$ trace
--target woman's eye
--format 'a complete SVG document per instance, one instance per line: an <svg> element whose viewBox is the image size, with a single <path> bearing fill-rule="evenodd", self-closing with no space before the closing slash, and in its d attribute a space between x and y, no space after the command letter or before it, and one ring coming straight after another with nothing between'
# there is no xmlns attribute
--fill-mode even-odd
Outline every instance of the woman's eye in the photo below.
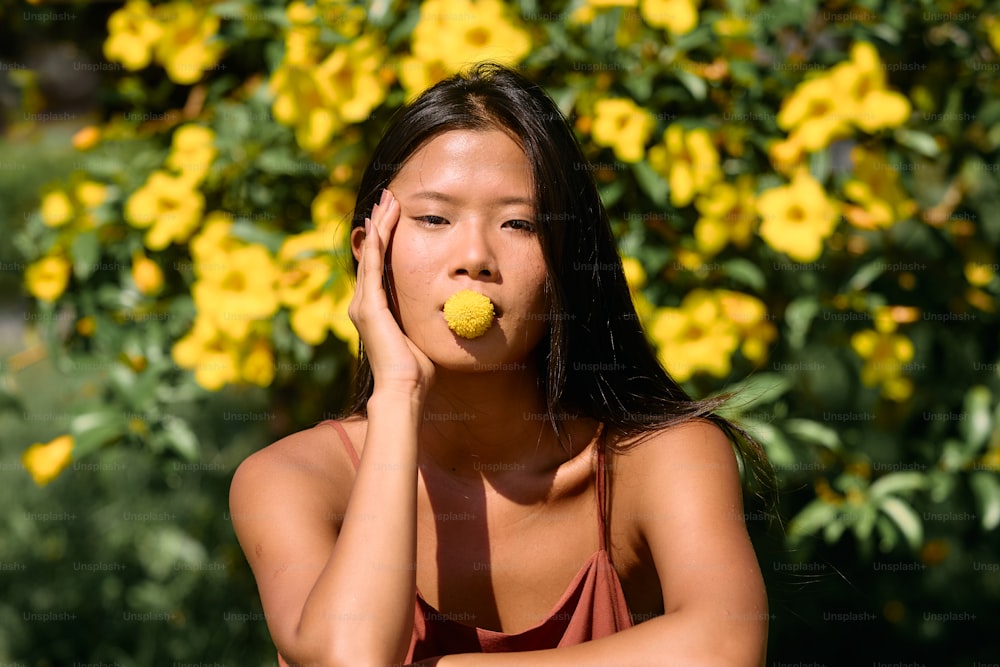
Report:
<svg viewBox="0 0 1000 667"><path fill-rule="evenodd" d="M447 223L447 220L439 216L429 215L416 217L415 219L424 223L428 225L438 225Z"/></svg>
<svg viewBox="0 0 1000 667"><path fill-rule="evenodd" d="M532 232L536 231L535 226L531 221L517 219L515 220L506 221L505 225L509 226L514 229L528 232Z"/></svg>

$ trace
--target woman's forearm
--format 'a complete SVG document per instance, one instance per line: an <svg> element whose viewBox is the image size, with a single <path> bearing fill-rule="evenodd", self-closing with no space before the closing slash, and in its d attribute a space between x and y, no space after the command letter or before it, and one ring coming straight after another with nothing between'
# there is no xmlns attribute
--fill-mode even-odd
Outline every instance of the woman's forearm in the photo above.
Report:
<svg viewBox="0 0 1000 667"><path fill-rule="evenodd" d="M387 391L374 394L368 403L368 428L362 457L338 538L330 557L305 603L297 631L298 636L309 644L322 643L325 661L335 665L368 665L400 663L408 649L413 623L415 583L417 440L423 402L412 393Z"/></svg>
<svg viewBox="0 0 1000 667"><path fill-rule="evenodd" d="M705 612L681 611L656 618L609 636L574 646L516 653L468 654L445 656L417 665L441 667L597 667L759 667L764 664L767 638L767 609L759 613L730 615L723 612L710 616Z"/></svg>

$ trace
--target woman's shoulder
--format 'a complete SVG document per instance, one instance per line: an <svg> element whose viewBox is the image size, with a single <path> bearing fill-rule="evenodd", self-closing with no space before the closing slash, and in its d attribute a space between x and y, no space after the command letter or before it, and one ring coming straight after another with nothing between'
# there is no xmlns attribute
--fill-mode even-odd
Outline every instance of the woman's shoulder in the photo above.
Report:
<svg viewBox="0 0 1000 667"><path fill-rule="evenodd" d="M721 494L727 496L740 487L739 467L732 441L723 429L709 420L697 418L659 428L615 442L610 470L617 487L637 505L645 505L651 500L660 500L666 495L672 496L683 488L683 493L695 492L700 496ZM711 484L698 488L692 488L694 478Z"/></svg>
<svg viewBox="0 0 1000 667"><path fill-rule="evenodd" d="M333 424L333 420L328 420L290 434L251 454L238 467L234 475L231 488L231 499L250 494L261 499L265 496L287 497L290 492L324 498L335 503L338 498L346 501L355 472L351 456ZM360 452L363 443L366 420L354 417L336 421L347 435L356 451Z"/></svg>

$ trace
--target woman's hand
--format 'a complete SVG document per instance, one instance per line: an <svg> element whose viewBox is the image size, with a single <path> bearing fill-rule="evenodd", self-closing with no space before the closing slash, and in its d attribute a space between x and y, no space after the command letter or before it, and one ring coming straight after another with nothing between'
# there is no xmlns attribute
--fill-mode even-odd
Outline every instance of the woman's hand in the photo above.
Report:
<svg viewBox="0 0 1000 667"><path fill-rule="evenodd" d="M359 332L371 367L376 391L388 390L392 391L415 392L422 400L433 382L434 366L428 357L404 334L392 313L383 283L383 275L388 246L400 214L400 205L388 189L382 192L380 202L373 207L371 218L365 220L365 235L359 261L355 294L347 312Z"/></svg>

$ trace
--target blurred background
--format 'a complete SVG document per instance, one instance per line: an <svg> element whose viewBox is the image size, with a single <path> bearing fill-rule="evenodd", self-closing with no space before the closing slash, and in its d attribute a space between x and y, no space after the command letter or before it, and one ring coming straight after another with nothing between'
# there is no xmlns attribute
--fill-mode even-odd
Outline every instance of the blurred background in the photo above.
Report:
<svg viewBox="0 0 1000 667"><path fill-rule="evenodd" d="M388 118L405 100L470 62L489 58L516 66L552 94L578 134L611 215L639 313L665 367L696 396L736 391L726 412L760 437L777 472L780 498L775 516L748 494L746 514L770 591L770 665L985 665L999 662L994 632L1000 619L1000 329L997 308L1000 231L1000 10L994 3L957 0L790 0L779 5L736 0L672 0L276 2L245 0L4 3L0 12L0 504L0 663L16 665L276 664L255 586L233 534L226 498L237 463L269 442L341 412L358 340L345 312L352 290L345 226L361 171Z"/></svg>

